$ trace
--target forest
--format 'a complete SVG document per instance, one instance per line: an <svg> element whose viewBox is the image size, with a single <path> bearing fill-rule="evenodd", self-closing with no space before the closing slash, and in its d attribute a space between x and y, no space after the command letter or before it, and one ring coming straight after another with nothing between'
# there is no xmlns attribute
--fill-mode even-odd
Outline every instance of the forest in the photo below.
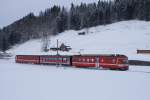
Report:
<svg viewBox="0 0 150 100"><path fill-rule="evenodd" d="M150 21L150 0L124 0L104 1L100 0L96 3L86 4L87 3L82 3L79 5L74 5L72 2L70 9L67 9L64 7L57 6L55 5L52 7L40 12L38 16L36 16L31 12L27 15L11 24L7 26L0 29L0 51L4 52L16 44L22 43L27 41L31 39L36 39L44 37L53 35L57 35L66 30L79 30L85 28L87 28L99 25L105 25L121 21L134 20L139 20Z"/></svg>

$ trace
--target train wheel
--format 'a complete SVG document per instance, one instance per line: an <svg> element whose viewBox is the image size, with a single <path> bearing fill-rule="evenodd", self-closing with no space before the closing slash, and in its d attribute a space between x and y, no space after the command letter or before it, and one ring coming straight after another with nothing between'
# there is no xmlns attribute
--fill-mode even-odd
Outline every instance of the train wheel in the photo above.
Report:
<svg viewBox="0 0 150 100"><path fill-rule="evenodd" d="M123 68L118 69L121 71L125 71L129 69Z"/></svg>

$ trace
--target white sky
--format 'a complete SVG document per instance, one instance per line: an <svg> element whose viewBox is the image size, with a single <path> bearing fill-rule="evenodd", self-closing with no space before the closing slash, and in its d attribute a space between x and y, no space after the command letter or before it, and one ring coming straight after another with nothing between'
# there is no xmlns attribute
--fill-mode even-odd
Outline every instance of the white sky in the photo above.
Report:
<svg viewBox="0 0 150 100"><path fill-rule="evenodd" d="M0 0L0 28L4 28L2 27L6 26L19 19L31 12L35 12L33 13L37 14L42 10L43 12L46 8L50 8L50 7L55 4L58 5L62 5L66 7L69 7L72 1L75 4L80 4L82 2L90 3L99 1L97 0Z"/></svg>

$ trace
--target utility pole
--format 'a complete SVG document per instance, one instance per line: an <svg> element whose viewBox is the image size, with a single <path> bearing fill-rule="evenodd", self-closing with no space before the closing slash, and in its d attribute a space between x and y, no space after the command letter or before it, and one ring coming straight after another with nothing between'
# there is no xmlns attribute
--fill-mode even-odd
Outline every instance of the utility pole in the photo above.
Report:
<svg viewBox="0 0 150 100"><path fill-rule="evenodd" d="M59 64L59 60L58 62L59 58L58 47L58 42L59 42L57 38L57 61L56 65L58 68Z"/></svg>
<svg viewBox="0 0 150 100"><path fill-rule="evenodd" d="M58 38L57 41L57 57L59 55L58 52Z"/></svg>

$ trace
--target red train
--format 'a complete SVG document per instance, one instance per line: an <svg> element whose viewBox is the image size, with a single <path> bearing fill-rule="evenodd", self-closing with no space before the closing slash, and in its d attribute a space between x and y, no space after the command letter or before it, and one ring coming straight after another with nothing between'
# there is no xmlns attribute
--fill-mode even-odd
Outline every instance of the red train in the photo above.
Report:
<svg viewBox="0 0 150 100"><path fill-rule="evenodd" d="M97 69L101 68L105 69L120 70L127 70L129 69L128 58L127 56L123 55L75 55L71 56L61 55L16 55L16 63L24 63L41 64L48 64L52 65L52 64L56 65L56 64L68 66L71 66L85 68L97 68Z"/></svg>

